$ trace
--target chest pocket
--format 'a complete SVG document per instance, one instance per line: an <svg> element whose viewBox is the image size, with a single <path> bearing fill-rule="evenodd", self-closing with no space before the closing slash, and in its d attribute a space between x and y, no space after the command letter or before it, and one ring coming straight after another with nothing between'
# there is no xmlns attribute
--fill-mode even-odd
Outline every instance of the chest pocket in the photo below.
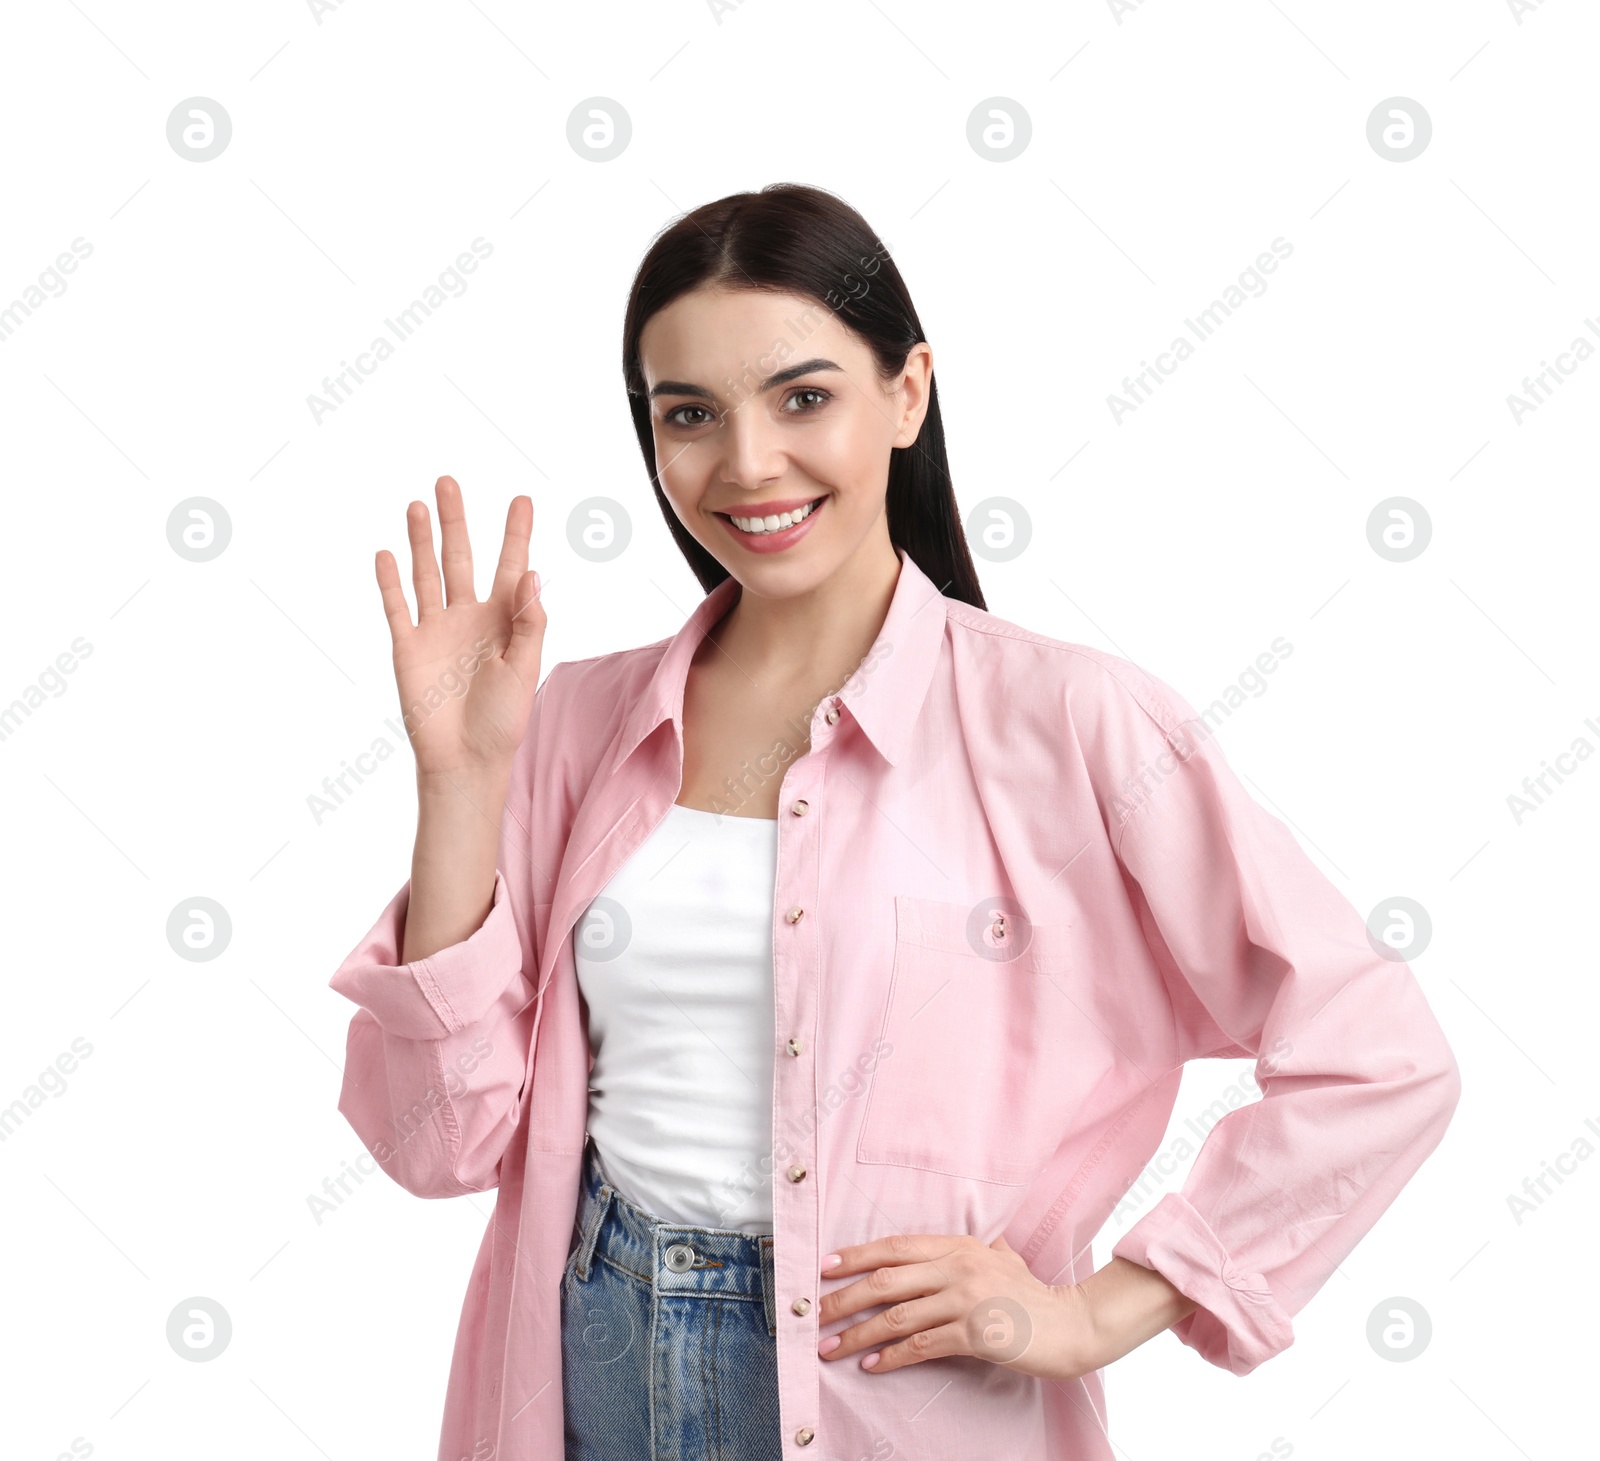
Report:
<svg viewBox="0 0 1600 1461"><path fill-rule="evenodd" d="M1067 991L1073 958L1070 923L1019 925L1012 919L999 938L984 933L984 914L973 920L973 906L897 896L894 963L881 1031L882 1040L858 1140L857 1159L1012 1185L1030 1183L1064 1136L1072 1105L1062 1067L1069 1058L1072 1004Z"/></svg>

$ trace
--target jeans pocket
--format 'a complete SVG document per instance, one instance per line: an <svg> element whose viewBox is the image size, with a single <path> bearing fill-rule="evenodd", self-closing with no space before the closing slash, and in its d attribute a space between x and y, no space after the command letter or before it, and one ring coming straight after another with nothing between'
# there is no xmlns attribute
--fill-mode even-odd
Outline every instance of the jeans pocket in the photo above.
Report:
<svg viewBox="0 0 1600 1461"><path fill-rule="evenodd" d="M584 1233L582 1225L585 1204L580 1197L579 1212L573 1223L568 1252L561 1275L561 1286L564 1290L575 1277L577 1261L584 1246Z"/></svg>

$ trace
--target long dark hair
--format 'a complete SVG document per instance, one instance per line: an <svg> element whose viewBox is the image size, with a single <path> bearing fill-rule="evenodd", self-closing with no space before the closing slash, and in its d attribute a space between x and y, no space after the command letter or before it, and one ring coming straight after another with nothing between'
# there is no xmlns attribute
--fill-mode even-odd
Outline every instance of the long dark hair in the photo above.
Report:
<svg viewBox="0 0 1600 1461"><path fill-rule="evenodd" d="M773 290L804 296L829 310L870 348L885 381L901 372L912 346L926 339L906 286L889 253L859 213L827 191L799 184L777 182L758 191L732 194L688 212L655 238L636 272L623 329L623 370L635 429L660 511L686 560L707 593L728 577L728 570L691 535L673 511L659 480L646 386L639 359L640 334L650 317L682 295L701 286ZM936 382L930 379L929 406L915 443L891 450L885 508L890 538L946 596L987 609L961 524L949 469Z"/></svg>

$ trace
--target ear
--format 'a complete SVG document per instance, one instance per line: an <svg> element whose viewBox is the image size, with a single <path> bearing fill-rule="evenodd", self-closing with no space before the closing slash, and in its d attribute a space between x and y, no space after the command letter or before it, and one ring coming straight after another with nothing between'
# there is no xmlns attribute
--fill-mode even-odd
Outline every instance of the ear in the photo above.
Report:
<svg viewBox="0 0 1600 1461"><path fill-rule="evenodd" d="M901 376L899 388L907 394L901 428L892 444L897 447L906 448L914 444L920 432L930 404L932 373L932 348L924 341L912 346Z"/></svg>

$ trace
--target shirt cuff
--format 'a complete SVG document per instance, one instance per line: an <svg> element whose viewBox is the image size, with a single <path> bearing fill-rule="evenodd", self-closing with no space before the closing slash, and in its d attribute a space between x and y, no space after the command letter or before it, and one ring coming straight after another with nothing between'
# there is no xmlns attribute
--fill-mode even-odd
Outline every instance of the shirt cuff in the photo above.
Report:
<svg viewBox="0 0 1600 1461"><path fill-rule="evenodd" d="M364 940L342 964L329 982L332 989L369 1011L387 1033L414 1040L436 1040L460 1032L481 1018L523 965L523 951L503 873L496 869L492 905L481 926L466 938L411 963L399 963L409 901L410 881L400 890Z"/></svg>
<svg viewBox="0 0 1600 1461"><path fill-rule="evenodd" d="M1191 1203L1182 1194L1169 1192L1112 1247L1112 1256L1125 1258L1159 1273L1200 1307L1170 1328L1175 1335L1210 1362L1241 1376L1294 1342L1291 1320L1261 1275L1237 1270L1221 1240Z"/></svg>

